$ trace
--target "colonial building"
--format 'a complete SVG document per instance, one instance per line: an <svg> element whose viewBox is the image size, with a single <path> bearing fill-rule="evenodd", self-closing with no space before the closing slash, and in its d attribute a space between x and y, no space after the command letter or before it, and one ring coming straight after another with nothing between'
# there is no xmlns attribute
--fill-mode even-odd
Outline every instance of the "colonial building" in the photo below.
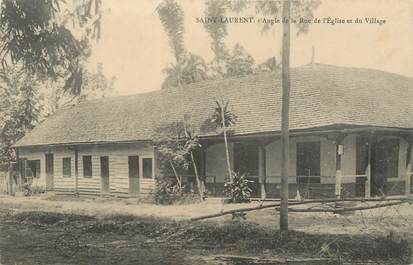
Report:
<svg viewBox="0 0 413 265"><path fill-rule="evenodd" d="M203 149L197 156L199 170L206 179L206 186L212 194L221 195L226 173L225 151L222 137L210 123L216 100L228 100L230 109L239 118L229 139L231 161L235 171L248 174L254 182L254 196L278 197L280 190L280 167L281 72L259 74L237 78L201 82L185 86L181 89L172 88L141 94L88 101L77 105L63 108L39 125L15 145L23 178L34 177L48 189L63 192L77 191L82 194L111 194L119 196L134 196L147 192L154 186L154 177L161 173L158 167L157 154L152 142L156 130L162 124L181 120L185 115L197 130ZM299 189L301 196L312 197L357 196L376 196L411 193L412 187L413 101L413 79L395 74L375 70L316 64L310 64L292 69L291 74L290 127L291 131L290 150L290 194L293 198Z"/></svg>

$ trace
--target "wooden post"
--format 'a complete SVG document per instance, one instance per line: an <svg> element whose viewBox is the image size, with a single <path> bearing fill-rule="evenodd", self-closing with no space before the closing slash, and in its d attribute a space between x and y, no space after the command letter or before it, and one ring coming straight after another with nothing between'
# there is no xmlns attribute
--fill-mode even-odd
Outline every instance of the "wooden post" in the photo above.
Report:
<svg viewBox="0 0 413 265"><path fill-rule="evenodd" d="M75 194L76 196L79 195L78 188L78 150L79 149L75 148L75 176Z"/></svg>
<svg viewBox="0 0 413 265"><path fill-rule="evenodd" d="M290 17L291 1L283 1L283 15L282 19L289 21L284 21L283 26L282 53L282 97L281 130L281 147L282 151L281 162L281 194L280 198L281 203L280 210L280 231L284 233L288 231L288 201L289 197L288 190L289 166L289 147L290 149L289 140L289 112L290 90L291 85L290 72Z"/></svg>
<svg viewBox="0 0 413 265"><path fill-rule="evenodd" d="M23 179L27 178L26 177L26 171L27 163L27 159L20 159L19 165L20 164L18 177L17 178L17 184L16 191L21 192L23 191Z"/></svg>
<svg viewBox="0 0 413 265"><path fill-rule="evenodd" d="M406 174L405 185L405 195L409 196L411 192L411 184L412 166L413 161L412 156L412 152L413 140L409 140L409 145L407 149L406 169L405 176Z"/></svg>
<svg viewBox="0 0 413 265"><path fill-rule="evenodd" d="M335 144L336 142L336 169L335 182L336 180L335 188L335 192L336 198L341 198L342 184L342 157L344 150L344 146L343 148L342 142L345 136L344 134L340 134L336 136Z"/></svg>
<svg viewBox="0 0 413 265"><path fill-rule="evenodd" d="M371 147L372 149L372 143L370 139L369 138L368 147L368 155L366 171L366 176L367 178L365 186L365 198L370 198L371 194L371 168L372 152Z"/></svg>
<svg viewBox="0 0 413 265"><path fill-rule="evenodd" d="M340 148L338 143L336 146L336 173L335 177L336 179L335 192L336 198L341 198L342 182L342 168L341 170L342 164L342 155L339 150Z"/></svg>
<svg viewBox="0 0 413 265"><path fill-rule="evenodd" d="M207 180L206 176L205 159L205 151L203 147L201 146L199 150L200 154L200 161L199 161L201 180L202 180L201 183L203 191L206 192L206 184Z"/></svg>
<svg viewBox="0 0 413 265"><path fill-rule="evenodd" d="M10 196L14 196L13 183L13 165L11 162L8 169L8 180L7 178L8 183L6 184L8 184L7 189L8 189L8 193Z"/></svg>
<svg viewBox="0 0 413 265"><path fill-rule="evenodd" d="M259 145L258 148L258 163L259 165L258 169L259 177L259 181L261 185L261 198L263 201L266 197L266 192L265 185L266 179L265 152L265 148L261 145Z"/></svg>

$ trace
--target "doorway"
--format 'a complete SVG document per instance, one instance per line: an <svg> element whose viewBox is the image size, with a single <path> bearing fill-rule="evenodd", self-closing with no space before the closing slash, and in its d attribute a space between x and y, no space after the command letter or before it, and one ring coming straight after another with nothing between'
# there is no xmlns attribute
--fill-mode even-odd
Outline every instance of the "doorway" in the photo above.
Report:
<svg viewBox="0 0 413 265"><path fill-rule="evenodd" d="M380 140L376 145L375 148L372 148L372 168L371 191L371 196L385 196L388 192L387 178L398 178L399 150L399 139L389 138Z"/></svg>
<svg viewBox="0 0 413 265"><path fill-rule="evenodd" d="M129 194L132 196L137 196L139 193L139 156L128 156L128 162L129 182Z"/></svg>
<svg viewBox="0 0 413 265"><path fill-rule="evenodd" d="M109 177L109 157L107 156L101 156L100 159L101 177L101 193L104 194L108 194L110 190Z"/></svg>
<svg viewBox="0 0 413 265"><path fill-rule="evenodd" d="M26 177L34 179L36 178L40 178L40 159L36 160L27 160Z"/></svg>
<svg viewBox="0 0 413 265"><path fill-rule="evenodd" d="M258 145L253 142L238 142L234 144L234 171L240 174L245 174L250 182L248 186L251 190L251 197L260 197L261 195L260 193L261 191L259 187L259 160Z"/></svg>
<svg viewBox="0 0 413 265"><path fill-rule="evenodd" d="M54 188L54 155L50 153L45 155L46 177L46 190L53 190Z"/></svg>

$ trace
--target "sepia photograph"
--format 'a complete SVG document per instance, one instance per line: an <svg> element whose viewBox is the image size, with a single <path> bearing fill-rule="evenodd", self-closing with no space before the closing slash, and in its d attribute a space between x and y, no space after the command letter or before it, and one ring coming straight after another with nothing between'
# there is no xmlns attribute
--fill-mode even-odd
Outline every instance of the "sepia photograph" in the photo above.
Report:
<svg viewBox="0 0 413 265"><path fill-rule="evenodd" d="M413 0L0 0L0 265L130 265L284 265L413 265Z"/></svg>

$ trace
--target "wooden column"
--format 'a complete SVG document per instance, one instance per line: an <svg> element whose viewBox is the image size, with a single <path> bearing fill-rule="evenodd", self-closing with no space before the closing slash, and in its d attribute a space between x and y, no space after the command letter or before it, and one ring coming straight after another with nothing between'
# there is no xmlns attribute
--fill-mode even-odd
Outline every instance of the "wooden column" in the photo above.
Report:
<svg viewBox="0 0 413 265"><path fill-rule="evenodd" d="M78 192L78 149L76 148L74 149L75 155L75 195L76 195L80 194Z"/></svg>
<svg viewBox="0 0 413 265"><path fill-rule="evenodd" d="M336 167L335 182L336 180L335 188L335 192L336 198L341 198L342 182L342 154L340 150L340 144L336 144Z"/></svg>
<svg viewBox="0 0 413 265"><path fill-rule="evenodd" d="M343 134L339 134L335 136L336 154L336 165L335 184L335 194L336 198L341 198L342 184L342 157L344 150L344 146L342 145L343 139L344 141L345 135Z"/></svg>
<svg viewBox="0 0 413 265"><path fill-rule="evenodd" d="M21 192L23 191L23 179L27 178L26 177L26 171L27 163L27 159L19 159L19 173L17 179L17 184L16 191Z"/></svg>
<svg viewBox="0 0 413 265"><path fill-rule="evenodd" d="M370 198L371 194L371 171L372 153L372 143L370 139L369 138L368 147L368 155L366 171L366 176L367 178L365 186L365 198Z"/></svg>
<svg viewBox="0 0 413 265"><path fill-rule="evenodd" d="M265 149L264 146L260 145L258 147L258 161L259 165L258 166L259 176L259 180L261 188L261 199L265 199L266 197L266 191L265 187L266 177L265 153Z"/></svg>
<svg viewBox="0 0 413 265"><path fill-rule="evenodd" d="M405 180L405 195L410 195L411 191L411 184L412 166L413 161L412 156L412 151L413 141L411 138L407 149L406 165Z"/></svg>
<svg viewBox="0 0 413 265"><path fill-rule="evenodd" d="M8 181L7 185L8 193L10 196L14 196L13 183L14 182L13 179L13 165L11 162L8 169L8 176L7 183Z"/></svg>

